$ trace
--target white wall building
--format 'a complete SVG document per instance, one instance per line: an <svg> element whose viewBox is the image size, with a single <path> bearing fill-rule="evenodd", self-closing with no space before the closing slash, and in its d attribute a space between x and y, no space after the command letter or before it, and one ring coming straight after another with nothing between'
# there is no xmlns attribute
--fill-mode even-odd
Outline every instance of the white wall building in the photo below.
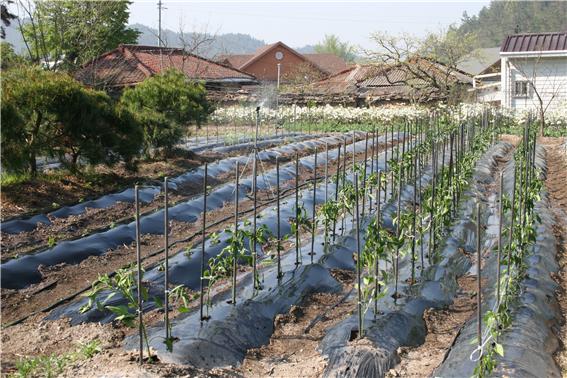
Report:
<svg viewBox="0 0 567 378"><path fill-rule="evenodd" d="M471 100L478 103L483 103L497 105L499 106L501 102L501 92L500 88L501 84L500 75L500 47L494 47L492 48L482 48L474 50L467 58L458 64L457 68L473 77L473 87L467 90L471 95Z"/></svg>
<svg viewBox="0 0 567 378"><path fill-rule="evenodd" d="M519 34L508 36L502 45L500 52L501 60L501 103L503 107L515 110L529 110L540 111L540 99L544 109L551 110L567 104L567 31L558 33Z"/></svg>

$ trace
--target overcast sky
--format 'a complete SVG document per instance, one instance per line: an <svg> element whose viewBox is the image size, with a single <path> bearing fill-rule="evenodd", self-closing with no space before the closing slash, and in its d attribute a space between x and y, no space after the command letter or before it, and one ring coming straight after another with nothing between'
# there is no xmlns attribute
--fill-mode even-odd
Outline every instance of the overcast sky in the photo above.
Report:
<svg viewBox="0 0 567 378"><path fill-rule="evenodd" d="M274 1L269 2L215 1L181 1L163 0L165 9L162 14L162 27L178 31L181 23L186 31L203 30L218 34L229 33L245 33L269 43L280 40L294 47L299 47L309 44L314 44L321 40L325 34L337 34L343 39L364 47L372 47L368 37L373 31L387 31L391 33L407 32L421 36L428 31L438 31L454 23L458 23L464 11L471 15L476 14L490 1L454 1L434 2L428 1L398 2L306 2ZM130 23L138 23L157 28L158 22L157 0L134 0L131 9Z"/></svg>

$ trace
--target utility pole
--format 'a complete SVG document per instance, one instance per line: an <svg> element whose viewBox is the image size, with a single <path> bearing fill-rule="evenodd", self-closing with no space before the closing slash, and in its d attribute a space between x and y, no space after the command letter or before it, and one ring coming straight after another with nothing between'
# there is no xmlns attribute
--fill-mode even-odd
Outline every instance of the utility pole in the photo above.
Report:
<svg viewBox="0 0 567 378"><path fill-rule="evenodd" d="M160 69L163 69L163 56L161 47L163 46L162 39L162 10L164 9L163 5L162 0L158 0L158 42L160 58Z"/></svg>
<svg viewBox="0 0 567 378"><path fill-rule="evenodd" d="M161 35L162 27L162 11L163 7L162 4L162 0L158 0L158 46L161 47L162 47L162 33Z"/></svg>
<svg viewBox="0 0 567 378"><path fill-rule="evenodd" d="M277 77L276 96L276 108L279 108L279 95L280 81L281 67L281 63L277 63Z"/></svg>

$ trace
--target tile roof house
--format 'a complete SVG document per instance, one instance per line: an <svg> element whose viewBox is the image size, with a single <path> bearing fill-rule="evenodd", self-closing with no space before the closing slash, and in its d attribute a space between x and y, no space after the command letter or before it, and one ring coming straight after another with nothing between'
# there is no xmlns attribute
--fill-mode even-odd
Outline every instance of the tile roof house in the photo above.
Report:
<svg viewBox="0 0 567 378"><path fill-rule="evenodd" d="M348 93L352 94L356 92L359 83L379 73L383 70L382 66L371 64L357 64L324 79L311 85L311 90L316 93L327 94L331 94Z"/></svg>
<svg viewBox="0 0 567 378"><path fill-rule="evenodd" d="M468 86L472 85L472 77L457 69L450 69L440 63L418 58L415 63L414 72L421 71L423 76L417 77L402 65L387 66L374 64L357 65L329 77L310 86L311 92L325 96L336 96L340 94L347 94L353 98L353 102L359 105L366 104L375 104L383 102L435 101L444 99L445 95L431 86L429 77L435 77L439 82Z"/></svg>
<svg viewBox="0 0 567 378"><path fill-rule="evenodd" d="M280 103L305 105L311 103L322 105L330 104L331 105L354 106L359 105L357 94L357 83L365 79L373 72L378 70L377 66L367 65L359 65L357 64L327 77L326 79L320 80L303 87L297 87L291 86L286 88L280 95Z"/></svg>
<svg viewBox="0 0 567 378"><path fill-rule="evenodd" d="M559 108L567 105L567 31L561 32L517 34L507 36L500 47L501 67L501 103L503 107L518 110L535 110Z"/></svg>
<svg viewBox="0 0 567 378"><path fill-rule="evenodd" d="M282 42L277 42L260 48L253 54L221 55L218 60L242 71L247 72L264 81L277 81L278 77L278 64L280 64L280 79L285 77L291 74L295 71L301 71L300 66L310 66L322 76L326 76L334 74L348 68L348 64L341 58L333 54L301 54L288 46Z"/></svg>
<svg viewBox="0 0 567 378"><path fill-rule="evenodd" d="M126 87L134 86L147 78L171 68L177 69L183 72L189 79L202 80L209 89L220 89L226 87L239 87L243 85L257 84L256 78L252 75L231 67L187 52L180 48L171 48L151 46L121 44L115 49L103 54L82 66L75 74L75 78L88 86L104 89L113 92L119 91Z"/></svg>

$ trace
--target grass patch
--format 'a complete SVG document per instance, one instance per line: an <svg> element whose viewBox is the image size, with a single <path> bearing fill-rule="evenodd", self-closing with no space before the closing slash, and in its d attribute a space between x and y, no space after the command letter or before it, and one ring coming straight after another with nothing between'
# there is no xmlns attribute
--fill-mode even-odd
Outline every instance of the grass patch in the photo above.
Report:
<svg viewBox="0 0 567 378"><path fill-rule="evenodd" d="M75 351L59 355L52 354L47 356L39 356L20 359L15 365L17 371L8 375L8 377L55 377L62 373L66 366L80 360L89 359L101 351L100 341L95 339L87 343L81 344Z"/></svg>
<svg viewBox="0 0 567 378"><path fill-rule="evenodd" d="M54 183L58 182L68 175L69 175L69 172L63 169L55 171L51 171L48 173L38 173L34 176L29 173L21 173L3 172L0 176L0 185L4 188L8 188L28 183L34 183L45 182Z"/></svg>

